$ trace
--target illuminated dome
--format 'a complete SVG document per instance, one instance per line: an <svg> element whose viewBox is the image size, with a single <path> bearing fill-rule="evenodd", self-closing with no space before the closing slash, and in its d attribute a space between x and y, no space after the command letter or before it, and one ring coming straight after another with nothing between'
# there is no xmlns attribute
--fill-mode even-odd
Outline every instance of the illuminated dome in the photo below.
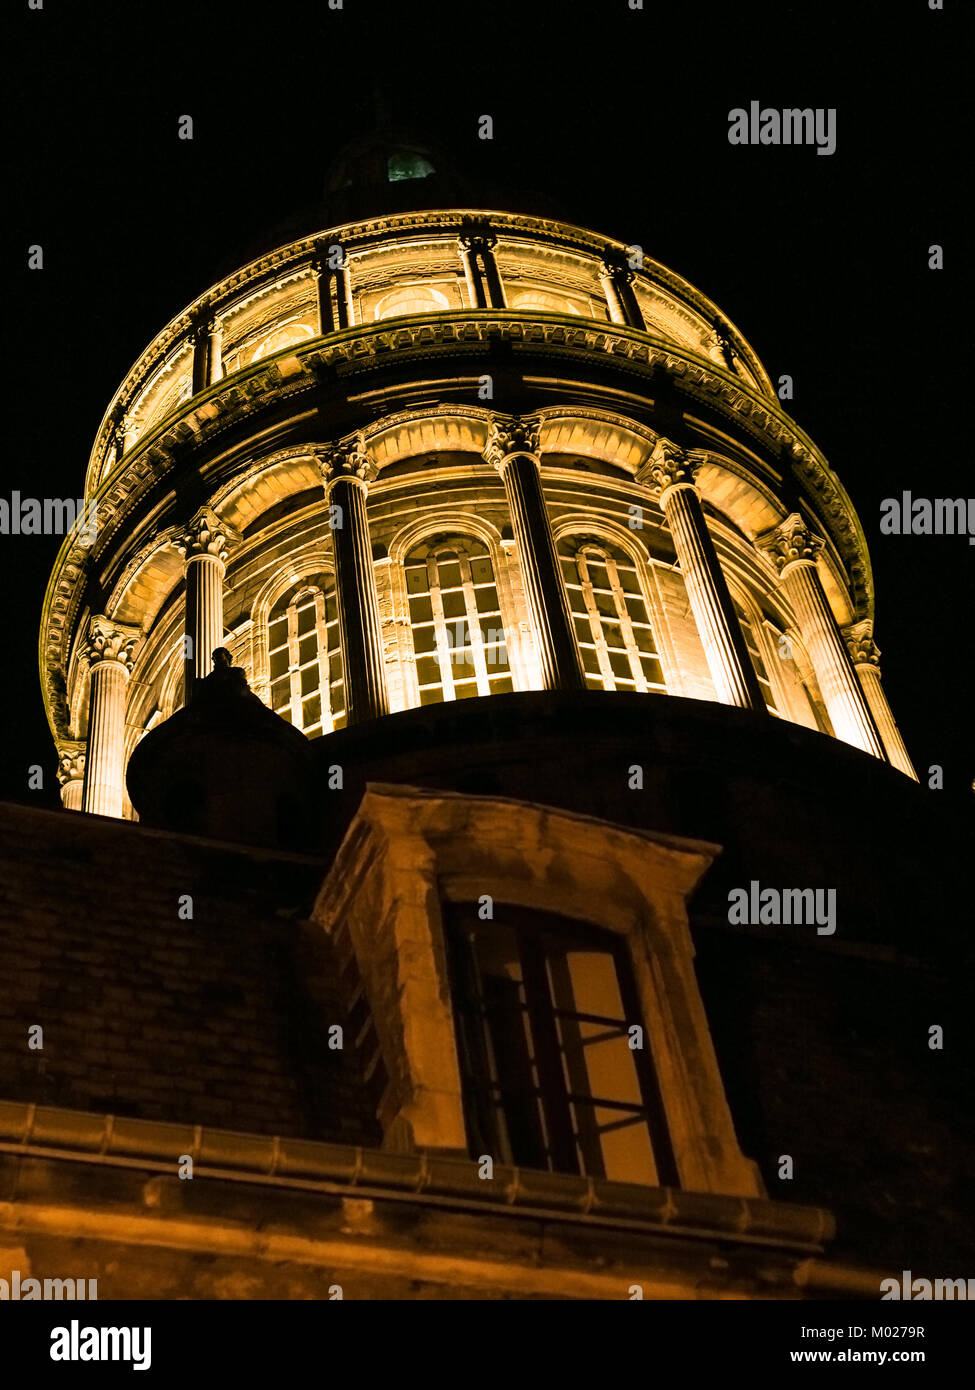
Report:
<svg viewBox="0 0 975 1390"><path fill-rule="evenodd" d="M143 734L169 717L209 668L213 648L227 647L261 701L312 739L417 707L537 691L585 690L726 704L843 741L914 775L881 688L872 639L873 587L863 532L846 492L812 441L783 410L762 363L741 333L704 294L642 251L563 222L493 211L439 207L345 223L273 250L212 287L158 333L116 391L95 438L84 488L98 509L94 545L72 535L61 550L46 596L40 650L47 713L61 753L65 804L130 816L123 769ZM352 148L332 173L330 198L369 180L424 192L448 176L421 146L371 141Z"/></svg>

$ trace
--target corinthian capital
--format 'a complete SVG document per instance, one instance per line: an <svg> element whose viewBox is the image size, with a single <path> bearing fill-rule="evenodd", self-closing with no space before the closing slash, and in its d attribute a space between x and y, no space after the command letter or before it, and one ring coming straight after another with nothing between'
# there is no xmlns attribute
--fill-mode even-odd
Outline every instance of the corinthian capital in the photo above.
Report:
<svg viewBox="0 0 975 1390"><path fill-rule="evenodd" d="M843 629L842 634L854 665L869 665L879 668L880 651L873 639L873 623L869 618Z"/></svg>
<svg viewBox="0 0 975 1390"><path fill-rule="evenodd" d="M365 449L364 436L360 430L334 444L315 450L327 496L337 483L343 480L358 484L364 491L377 475L378 469Z"/></svg>
<svg viewBox="0 0 975 1390"><path fill-rule="evenodd" d="M673 442L661 436L657 440L650 458L637 471L636 480L662 494L672 487L695 487L694 479L703 457L693 452L687 452Z"/></svg>
<svg viewBox="0 0 975 1390"><path fill-rule="evenodd" d="M141 630L135 626L119 623L103 614L90 618L87 638L81 650L81 656L93 667L103 662L117 661L127 673L131 671L136 647L141 637Z"/></svg>
<svg viewBox="0 0 975 1390"><path fill-rule="evenodd" d="M799 564L814 565L825 544L824 540L813 531L798 513L791 513L776 527L757 538L756 544L765 552L782 578L789 569Z"/></svg>
<svg viewBox="0 0 975 1390"><path fill-rule="evenodd" d="M491 231L487 221L472 219L463 219L458 238L461 248L468 251L493 250L497 244L497 236Z"/></svg>
<svg viewBox="0 0 975 1390"><path fill-rule="evenodd" d="M537 457L539 451L541 420L540 415L512 416L494 415L490 421L487 442L481 457L498 469L509 456L517 454L527 454Z"/></svg>
<svg viewBox="0 0 975 1390"><path fill-rule="evenodd" d="M225 562L231 548L239 542L240 534L234 527L220 519L212 509L204 507L197 512L183 532L173 539L173 544L187 562L197 558L209 556Z"/></svg>
<svg viewBox="0 0 975 1390"><path fill-rule="evenodd" d="M635 272L621 259L614 254L608 252L599 263L598 277L602 280L611 279L618 283L632 284L635 280Z"/></svg>
<svg viewBox="0 0 975 1390"><path fill-rule="evenodd" d="M59 739L57 744L58 754L58 769L57 773L58 781L62 786L69 782L83 780L87 744L83 741L67 740Z"/></svg>

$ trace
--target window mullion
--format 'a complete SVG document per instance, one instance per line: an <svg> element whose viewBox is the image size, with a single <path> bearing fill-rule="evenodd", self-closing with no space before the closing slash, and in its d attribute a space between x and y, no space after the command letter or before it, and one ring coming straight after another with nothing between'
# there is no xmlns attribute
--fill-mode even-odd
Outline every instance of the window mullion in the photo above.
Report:
<svg viewBox="0 0 975 1390"><path fill-rule="evenodd" d="M303 726L301 714L301 687L297 605L293 601L288 606L287 613L291 717L293 725L300 730Z"/></svg>
<svg viewBox="0 0 975 1390"><path fill-rule="evenodd" d="M600 615L595 601L593 585L590 579L585 552L579 552L576 561L580 577L582 595L587 612L596 650L597 659L606 690L615 690L615 681L608 653L608 646L603 633Z"/></svg>
<svg viewBox="0 0 975 1390"><path fill-rule="evenodd" d="M436 558L434 555L428 562L428 575L436 641L435 648L440 669L444 701L455 699L453 675L451 668L449 634L445 617Z"/></svg>
<svg viewBox="0 0 975 1390"><path fill-rule="evenodd" d="M465 552L458 552L471 650L475 668L478 694L484 696L490 693L486 658L476 603L476 597L469 557Z"/></svg>
<svg viewBox="0 0 975 1390"><path fill-rule="evenodd" d="M329 665L325 594L320 590L316 590L315 599L316 632L317 636L317 654L319 674L319 693L321 705L321 719L323 733L333 732L334 726L331 705L331 692L329 678Z"/></svg>
<svg viewBox="0 0 975 1390"><path fill-rule="evenodd" d="M578 1173L580 1169L563 1069L561 1049L554 1017L543 950L537 934L529 930L518 930L518 941L526 1003L529 1015L543 1108L545 1116L552 1167L557 1171Z"/></svg>
<svg viewBox="0 0 975 1390"><path fill-rule="evenodd" d="M630 617L626 604L625 594L619 579L618 569L614 557L607 555L606 566L617 612L620 620L622 637L638 692L646 693L648 689Z"/></svg>

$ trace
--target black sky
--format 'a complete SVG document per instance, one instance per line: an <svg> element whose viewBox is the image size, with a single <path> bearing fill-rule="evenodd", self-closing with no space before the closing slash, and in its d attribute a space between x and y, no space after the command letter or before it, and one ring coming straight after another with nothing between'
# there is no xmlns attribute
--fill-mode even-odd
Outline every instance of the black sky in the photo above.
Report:
<svg viewBox="0 0 975 1390"><path fill-rule="evenodd" d="M969 740L974 550L963 537L880 537L880 499L901 494L960 497L971 492L971 453L963 426L971 395L970 313L960 287L969 247L963 205L971 131L962 102L969 79L961 3L933 13L925 0L892 3L659 3L631 12L627 0L489 0L459 4L346 0L340 12L309 0L256 4L193 0L46 0L41 12L9 0L7 19L6 476L0 495L79 496L94 432L122 376L163 324L294 214L320 206L325 172L337 149L368 127L378 87L392 116L440 145L470 180L548 195L569 219L639 245L710 295L749 338L773 376L794 377L793 416L821 447L854 500L870 543L877 591L876 630L888 695L918 769L944 765L947 796L963 795L974 775ZM41 602L59 538L0 536L10 698L0 796L37 802L56 800L54 751L42 712L36 654ZM807 148L734 148L727 143L728 111L756 99L766 106L837 107L838 150L826 158ZM27 767L38 762L48 770L46 791L27 791ZM44 245L44 271L26 270L29 244ZM930 244L945 245L945 270L927 270ZM495 140L478 140L478 116L493 115ZM181 114L194 116L194 141L176 139Z"/></svg>

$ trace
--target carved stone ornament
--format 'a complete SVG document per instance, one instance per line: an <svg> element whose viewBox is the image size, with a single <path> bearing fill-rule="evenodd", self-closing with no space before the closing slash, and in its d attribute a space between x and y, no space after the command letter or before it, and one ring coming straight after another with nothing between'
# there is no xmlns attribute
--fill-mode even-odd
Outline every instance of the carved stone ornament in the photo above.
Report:
<svg viewBox="0 0 975 1390"><path fill-rule="evenodd" d="M72 741L58 740L58 756L59 760L57 775L59 784L64 785L69 782L83 780L84 776L87 744L83 741Z"/></svg>
<svg viewBox="0 0 975 1390"><path fill-rule="evenodd" d="M241 538L235 528L224 522L209 508L204 508L197 512L183 532L174 538L172 543L186 561L209 555L225 563L231 547Z"/></svg>
<svg viewBox="0 0 975 1390"><path fill-rule="evenodd" d="M378 475L378 468L366 450L362 432L357 432L332 445L316 450L322 478L328 494L337 483L343 480L356 483L364 488Z"/></svg>
<svg viewBox="0 0 975 1390"><path fill-rule="evenodd" d="M871 620L865 619L844 629L843 637L854 665L871 665L879 668L881 653L873 639L873 626Z"/></svg>
<svg viewBox="0 0 975 1390"><path fill-rule="evenodd" d="M528 454L537 457L540 443L541 416L535 415L506 417L495 415L490 422L487 442L482 455L487 462L497 468L511 455Z"/></svg>
<svg viewBox="0 0 975 1390"><path fill-rule="evenodd" d="M798 513L792 513L776 527L757 539L757 544L766 554L781 576L795 564L814 565L826 542L814 533Z"/></svg>
<svg viewBox="0 0 975 1390"><path fill-rule="evenodd" d="M140 629L119 623L103 615L90 618L88 637L81 650L81 656L92 666L104 661L117 661L130 673L134 660L135 649L141 637Z"/></svg>
<svg viewBox="0 0 975 1390"><path fill-rule="evenodd" d="M667 438L661 437L656 440L651 457L641 466L636 475L637 481L662 493L668 489L677 486L693 487L696 472L702 460L697 455L688 453Z"/></svg>

